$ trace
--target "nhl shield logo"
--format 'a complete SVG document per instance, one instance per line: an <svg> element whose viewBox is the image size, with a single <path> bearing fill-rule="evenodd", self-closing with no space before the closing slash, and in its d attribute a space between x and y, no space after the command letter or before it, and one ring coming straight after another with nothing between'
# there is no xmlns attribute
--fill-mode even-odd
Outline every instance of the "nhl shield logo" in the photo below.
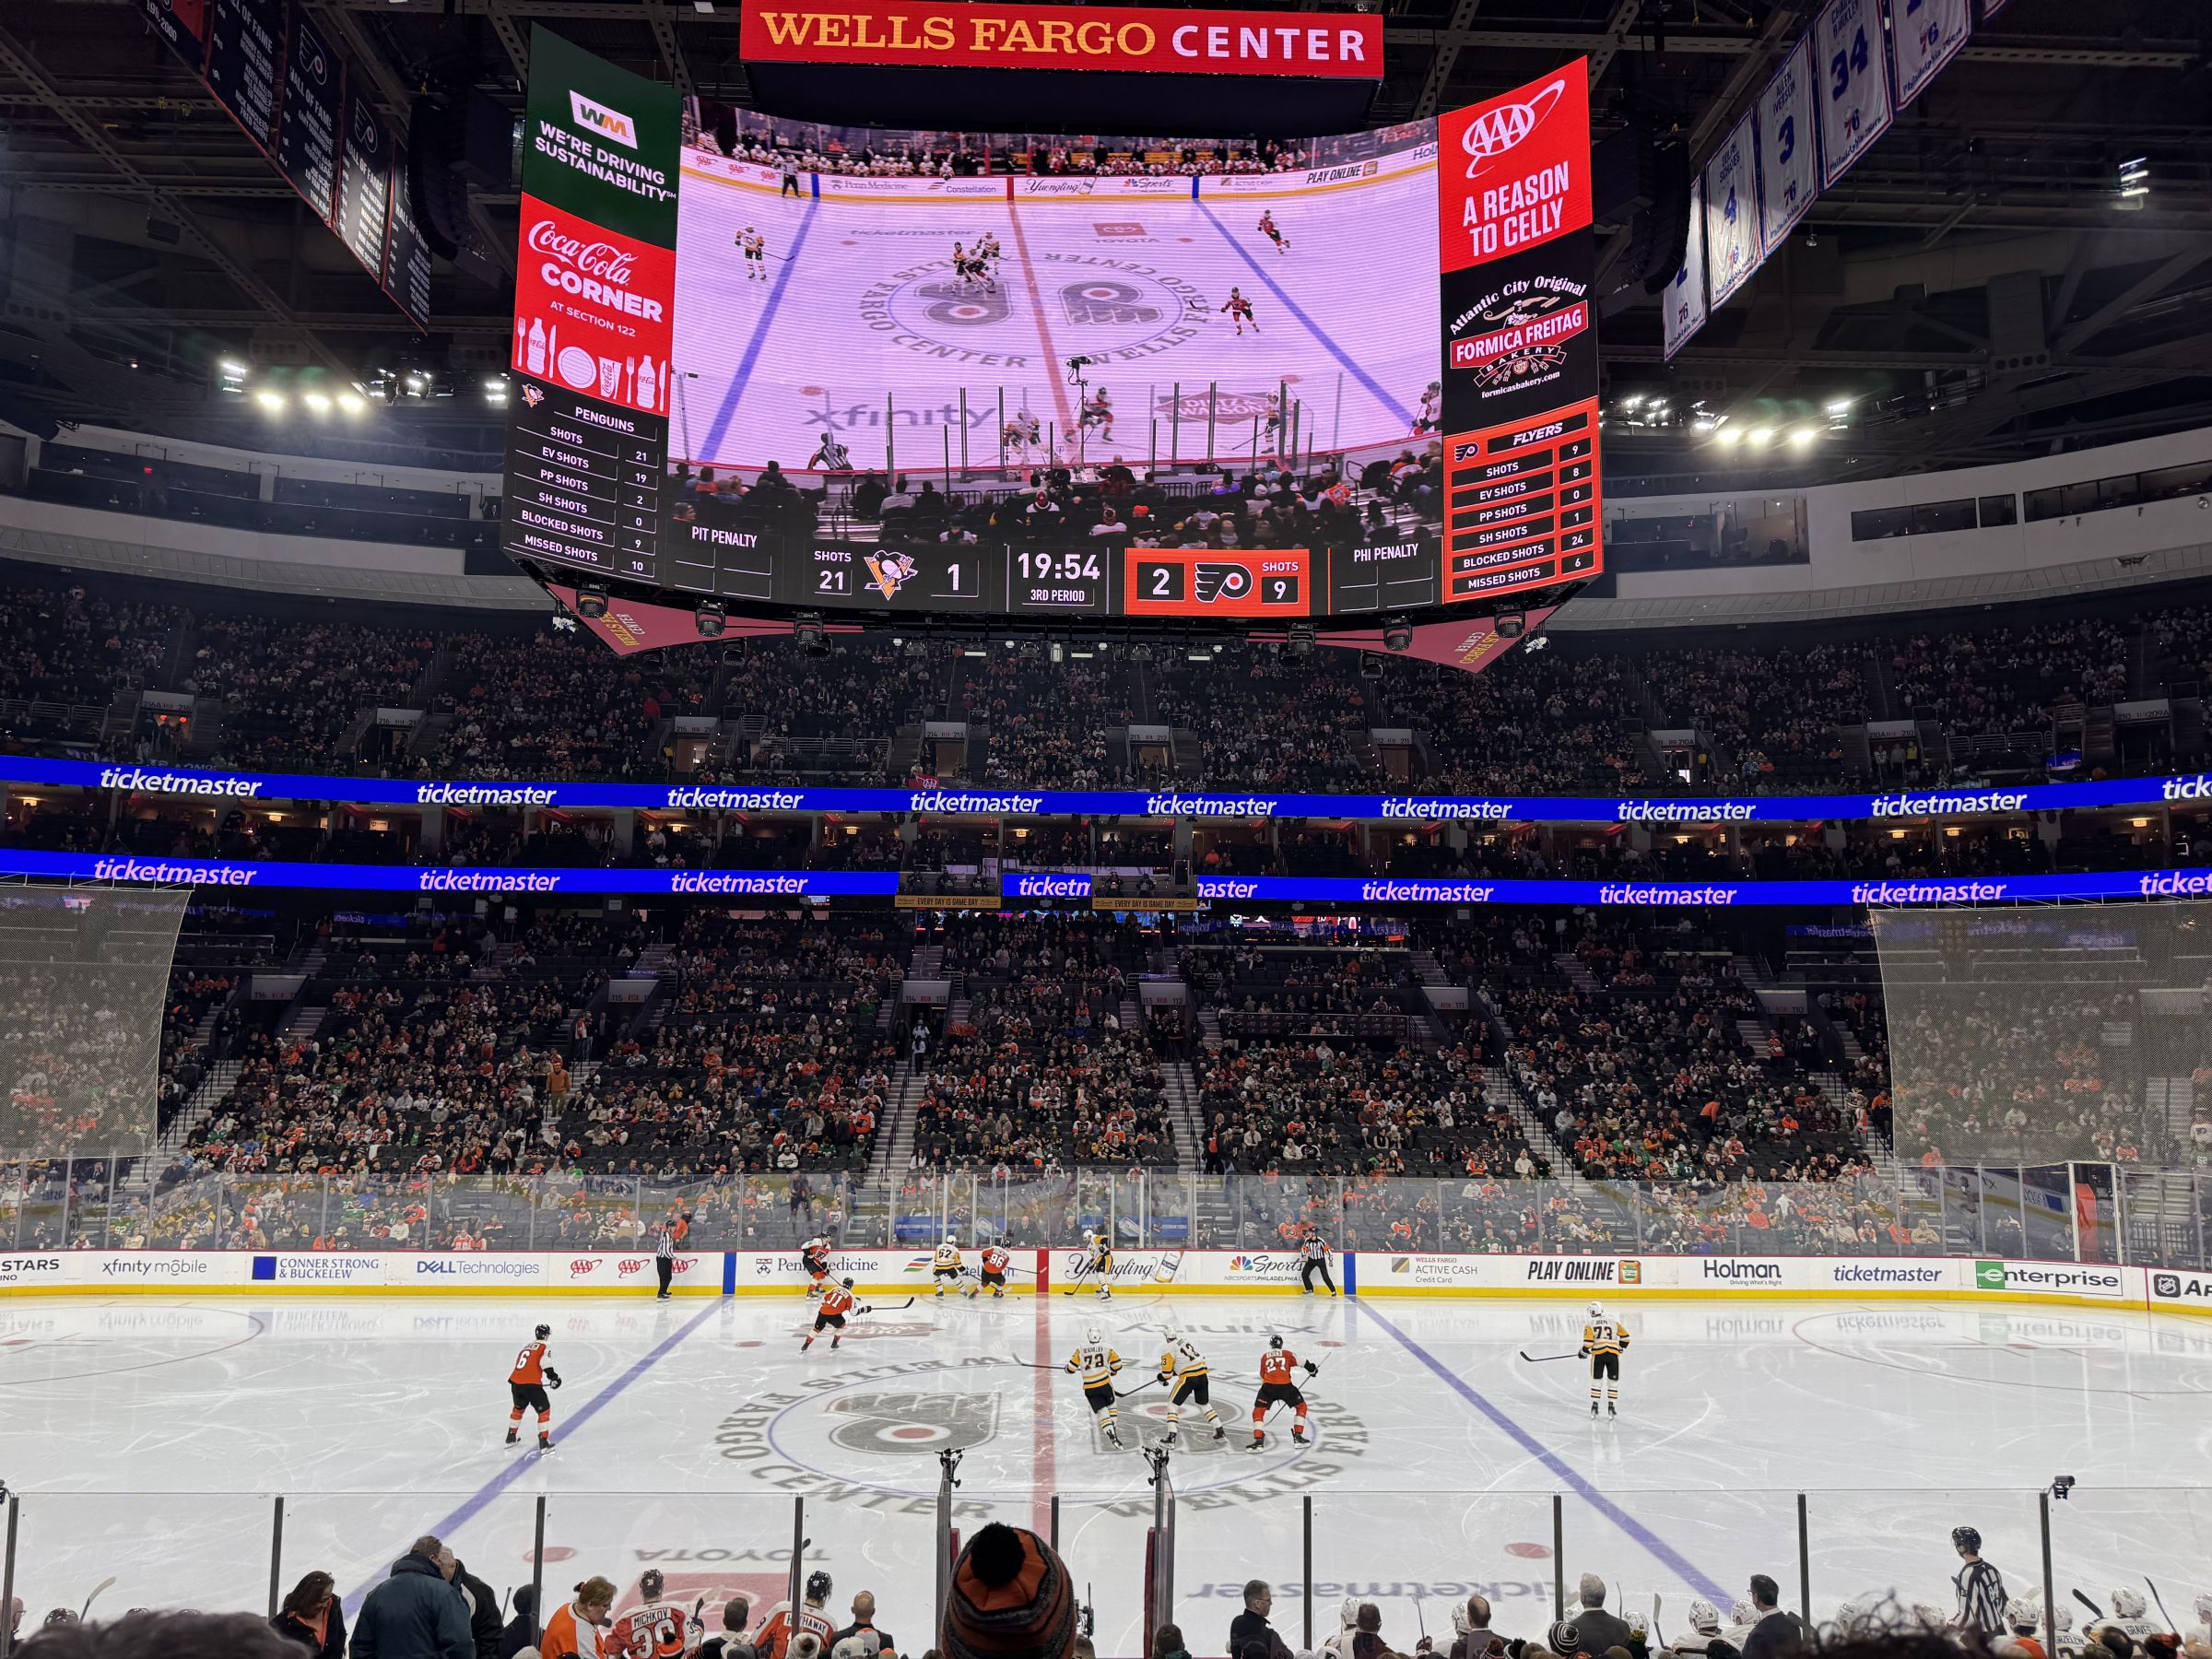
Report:
<svg viewBox="0 0 2212 1659"><path fill-rule="evenodd" d="M994 1439L997 1430L999 1398L995 1394L915 1393L856 1394L825 1402L824 1410L837 1419L829 1436L835 1444L854 1452L928 1454L968 1450Z"/></svg>

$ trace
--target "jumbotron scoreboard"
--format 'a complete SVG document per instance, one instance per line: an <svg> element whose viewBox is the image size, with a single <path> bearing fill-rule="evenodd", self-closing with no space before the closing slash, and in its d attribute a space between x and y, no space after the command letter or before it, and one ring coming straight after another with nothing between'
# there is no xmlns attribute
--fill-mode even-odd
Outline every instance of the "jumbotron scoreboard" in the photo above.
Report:
<svg viewBox="0 0 2212 1659"><path fill-rule="evenodd" d="M731 139L676 96L538 29L532 57L503 527L505 551L544 582L596 583L668 604L982 618L1232 620L1257 625L1365 613L1436 612L1577 586L1603 570L1586 68L1580 61L1488 103L1393 129L1313 139L1306 164L1266 172L859 176L810 171ZM1206 533L1227 479L1283 465L1307 479L1338 467L1347 505L1393 501L1359 541L1283 547L1141 546L1224 539ZM1032 523L1016 494L987 530L954 529L946 512L874 527L853 510L860 474L964 508L1054 467L1116 486L1128 529L1108 535ZM747 491L775 459L820 510Z"/></svg>

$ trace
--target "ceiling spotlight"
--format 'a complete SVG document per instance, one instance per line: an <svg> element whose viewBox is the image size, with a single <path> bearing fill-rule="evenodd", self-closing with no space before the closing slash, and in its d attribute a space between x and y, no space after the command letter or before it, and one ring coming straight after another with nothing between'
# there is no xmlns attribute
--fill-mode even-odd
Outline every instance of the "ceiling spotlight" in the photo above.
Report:
<svg viewBox="0 0 2212 1659"><path fill-rule="evenodd" d="M1409 623L1401 616L1386 619L1382 631L1382 641L1386 649L1394 653L1402 653L1409 650L1413 641L1413 631Z"/></svg>
<svg viewBox="0 0 2212 1659"><path fill-rule="evenodd" d="M1818 434L1816 429L1808 426L1802 426L1793 429L1788 435L1788 441L1794 448L1802 449L1808 447L1817 440Z"/></svg>
<svg viewBox="0 0 2212 1659"><path fill-rule="evenodd" d="M700 636L706 639L721 638L726 629L727 608L724 603L715 600L705 600L699 603L695 611L695 627Z"/></svg>
<svg viewBox="0 0 2212 1659"><path fill-rule="evenodd" d="M1302 660L1312 655L1316 641L1316 629L1312 622L1291 623L1288 629L1285 647L1285 655L1291 660Z"/></svg>
<svg viewBox="0 0 2212 1659"><path fill-rule="evenodd" d="M1501 639L1515 639L1521 637L1526 630L1526 618L1523 611L1505 611L1499 614L1495 622L1495 630Z"/></svg>
<svg viewBox="0 0 2212 1659"><path fill-rule="evenodd" d="M1057 665L1065 663L1065 653L1063 642L1054 640L1047 645L1047 659L1053 665Z"/></svg>
<svg viewBox="0 0 2212 1659"><path fill-rule="evenodd" d="M608 607L608 591L602 583L585 583L578 588L575 607L578 616L586 619L597 619L605 617Z"/></svg>
<svg viewBox="0 0 2212 1659"><path fill-rule="evenodd" d="M347 392L340 394L336 400L338 409L349 416L358 416L366 412L369 406L367 400L357 392Z"/></svg>
<svg viewBox="0 0 2212 1659"><path fill-rule="evenodd" d="M794 636L801 650L810 656L827 655L829 649L826 629L819 613L804 613L794 621Z"/></svg>
<svg viewBox="0 0 2212 1659"><path fill-rule="evenodd" d="M1733 449L1745 436L1743 429L1721 423L1713 432L1714 441L1719 448Z"/></svg>
<svg viewBox="0 0 2212 1659"><path fill-rule="evenodd" d="M1771 441L1775 434L1772 427L1762 426L1752 429L1747 434L1747 441L1752 448L1762 449Z"/></svg>
<svg viewBox="0 0 2212 1659"><path fill-rule="evenodd" d="M2150 184L2150 171L2147 157L2139 156L2118 163L2117 172L2119 206L2124 210L2139 210L2148 194Z"/></svg>
<svg viewBox="0 0 2212 1659"><path fill-rule="evenodd" d="M1848 397L1830 400L1826 406L1826 413L1831 417L1838 418L1848 415L1854 406L1855 400Z"/></svg>
<svg viewBox="0 0 2212 1659"><path fill-rule="evenodd" d="M1710 435L1717 429L1717 422L1709 417L1700 417L1693 421L1692 426L1695 432L1701 435Z"/></svg>
<svg viewBox="0 0 2212 1659"><path fill-rule="evenodd" d="M332 400L326 395L318 392L310 392L302 395L301 401L311 414L320 417L326 417L331 411L333 406Z"/></svg>
<svg viewBox="0 0 2212 1659"><path fill-rule="evenodd" d="M273 416L284 413L288 406L288 400L281 392L265 388L254 393L254 401L264 411Z"/></svg>

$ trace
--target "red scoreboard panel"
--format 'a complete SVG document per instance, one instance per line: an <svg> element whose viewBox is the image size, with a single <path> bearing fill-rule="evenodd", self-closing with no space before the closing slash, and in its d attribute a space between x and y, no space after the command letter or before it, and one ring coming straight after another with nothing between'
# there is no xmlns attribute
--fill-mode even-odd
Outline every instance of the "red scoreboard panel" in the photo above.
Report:
<svg viewBox="0 0 2212 1659"><path fill-rule="evenodd" d="M1598 400L1589 399L1536 418L1453 436L1446 465L1447 499L1443 554L1444 600L1451 603L1595 573L1599 559Z"/></svg>
<svg viewBox="0 0 2212 1659"><path fill-rule="evenodd" d="M1314 613L1314 555L1309 549L1131 549L1126 553L1124 570L1124 615L1162 617L1302 617Z"/></svg>

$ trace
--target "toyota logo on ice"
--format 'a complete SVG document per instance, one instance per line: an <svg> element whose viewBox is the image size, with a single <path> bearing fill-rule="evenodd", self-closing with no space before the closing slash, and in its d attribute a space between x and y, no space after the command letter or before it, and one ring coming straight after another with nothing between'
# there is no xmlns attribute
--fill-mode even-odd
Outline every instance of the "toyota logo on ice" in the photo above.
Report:
<svg viewBox="0 0 2212 1659"><path fill-rule="evenodd" d="M1495 160L1522 143L1563 96L1566 83L1561 79L1551 82L1526 102L1503 105L1487 112L1469 124L1460 141L1470 159L1465 177L1475 178Z"/></svg>

